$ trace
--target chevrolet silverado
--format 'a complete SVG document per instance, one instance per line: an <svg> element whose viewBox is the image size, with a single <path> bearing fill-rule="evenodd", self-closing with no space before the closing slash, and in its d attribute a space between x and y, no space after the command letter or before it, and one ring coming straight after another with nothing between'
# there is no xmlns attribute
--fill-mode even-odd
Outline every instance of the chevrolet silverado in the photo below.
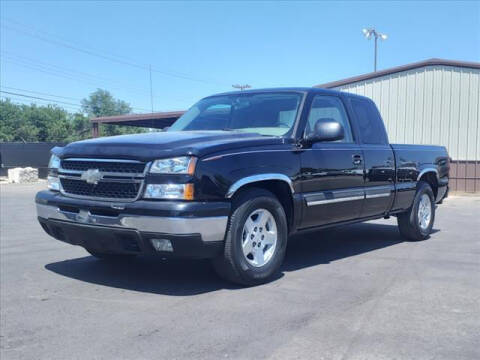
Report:
<svg viewBox="0 0 480 360"><path fill-rule="evenodd" d="M194 105L166 131L91 139L53 148L49 166L48 189L35 195L38 219L45 232L57 239L83 248L99 259L127 259L140 254L155 254L159 256L210 258L219 275L238 284L253 285L269 281L281 267L290 234L393 216L398 218L399 232L408 240L427 239L434 223L436 205L448 195L449 155L444 147L390 144L379 111L372 100L358 95L314 88L288 88L233 92L206 97Z"/></svg>

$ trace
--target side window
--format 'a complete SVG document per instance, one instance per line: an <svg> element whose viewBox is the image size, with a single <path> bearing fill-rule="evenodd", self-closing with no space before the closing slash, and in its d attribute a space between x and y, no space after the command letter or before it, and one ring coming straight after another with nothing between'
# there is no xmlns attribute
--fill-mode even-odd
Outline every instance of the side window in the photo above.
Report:
<svg viewBox="0 0 480 360"><path fill-rule="evenodd" d="M314 97L311 107L306 127L306 132L307 136L315 128L315 124L319 121L326 120L334 120L339 122L343 126L345 135L344 139L338 141L340 142L349 143L353 142L353 137L349 121L345 110L341 100L336 97L330 96L319 95Z"/></svg>
<svg viewBox="0 0 480 360"><path fill-rule="evenodd" d="M351 104L356 117L361 135L362 143L369 144L387 144L388 142L382 120L377 109L373 103L369 101L360 99L352 98L351 100Z"/></svg>

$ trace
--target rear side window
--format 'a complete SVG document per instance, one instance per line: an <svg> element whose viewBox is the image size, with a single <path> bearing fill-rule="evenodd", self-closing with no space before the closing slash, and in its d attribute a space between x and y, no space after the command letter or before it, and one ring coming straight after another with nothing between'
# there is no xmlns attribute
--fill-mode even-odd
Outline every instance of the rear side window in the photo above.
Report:
<svg viewBox="0 0 480 360"><path fill-rule="evenodd" d="M373 103L369 101L360 99L352 98L351 100L351 104L356 117L360 132L362 143L369 144L386 144L388 143L383 122L377 109Z"/></svg>
<svg viewBox="0 0 480 360"><path fill-rule="evenodd" d="M306 127L306 133L307 135L311 133L315 127L315 124L319 121L329 121L334 120L338 122L343 126L345 135L344 139L337 141L339 142L352 143L353 139L352 133L346 112L341 101L338 98L331 96L318 95L314 97L309 114L308 121Z"/></svg>

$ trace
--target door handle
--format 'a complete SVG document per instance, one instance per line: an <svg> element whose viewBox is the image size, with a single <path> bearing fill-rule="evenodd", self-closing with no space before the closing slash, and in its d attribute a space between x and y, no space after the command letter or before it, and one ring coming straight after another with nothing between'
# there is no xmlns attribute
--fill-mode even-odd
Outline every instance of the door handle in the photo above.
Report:
<svg viewBox="0 0 480 360"><path fill-rule="evenodd" d="M362 156L360 155L353 155L352 157L352 161L354 165L360 165L362 162Z"/></svg>

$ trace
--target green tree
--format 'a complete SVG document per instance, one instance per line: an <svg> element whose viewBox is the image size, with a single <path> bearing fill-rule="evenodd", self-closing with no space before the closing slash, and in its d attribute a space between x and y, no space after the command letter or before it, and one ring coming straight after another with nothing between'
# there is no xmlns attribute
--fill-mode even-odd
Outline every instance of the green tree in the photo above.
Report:
<svg viewBox="0 0 480 360"><path fill-rule="evenodd" d="M33 104L29 105L12 103L9 99L0 100L0 141L7 142L36 142L71 142L91 137L91 123L89 118L103 116L123 115L132 111L128 103L116 99L106 90L99 89L82 101L82 109L88 116L82 113L70 113L55 105L40 106ZM101 135L115 135L139 132L144 132L142 128L108 125L102 128Z"/></svg>
<svg viewBox="0 0 480 360"><path fill-rule="evenodd" d="M0 141L6 142L11 141L29 141L25 139L22 140L22 136L17 132L21 127L25 127L22 114L22 110L19 106L14 104L8 99L4 100L0 100ZM30 129L24 128L21 133L29 138L34 136L36 139L36 134L35 129Z"/></svg>
<svg viewBox="0 0 480 360"><path fill-rule="evenodd" d="M132 109L128 103L122 100L115 99L111 93L106 90L98 89L87 98L82 100L82 109L90 118L120 115L131 113ZM122 134L143 132L144 129L132 127L112 125L103 125L100 130L100 135L105 136L118 135Z"/></svg>
<svg viewBox="0 0 480 360"><path fill-rule="evenodd" d="M33 104L29 106L24 106L23 116L26 123L36 128L38 132L37 135L37 141L44 142L51 142L62 141L70 135L71 129L68 112L54 105L40 106Z"/></svg>
<svg viewBox="0 0 480 360"><path fill-rule="evenodd" d="M0 101L0 141L23 141L27 142L36 141L46 142L51 141L64 141L71 133L70 113L56 106L49 105L45 106L38 106L34 104L28 105L18 105L12 103L9 99Z"/></svg>
<svg viewBox="0 0 480 360"><path fill-rule="evenodd" d="M82 100L82 110L86 113L91 117L98 117L120 115L126 114L130 113L132 109L129 104L124 101L115 99L111 93L106 90L98 89L87 98Z"/></svg>
<svg viewBox="0 0 480 360"><path fill-rule="evenodd" d="M76 141L91 137L92 130L91 129L92 127L88 117L81 113L75 113L69 115L70 124L72 132L66 139L65 141L68 142Z"/></svg>

